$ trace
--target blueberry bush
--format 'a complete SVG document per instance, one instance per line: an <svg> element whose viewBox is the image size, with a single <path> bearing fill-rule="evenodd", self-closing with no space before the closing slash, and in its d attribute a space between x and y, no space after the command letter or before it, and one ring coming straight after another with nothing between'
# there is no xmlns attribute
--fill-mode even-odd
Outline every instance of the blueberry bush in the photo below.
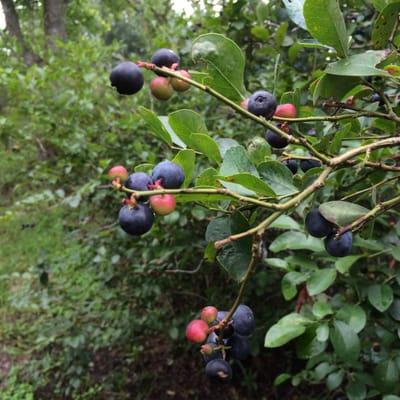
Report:
<svg viewBox="0 0 400 400"><path fill-rule="evenodd" d="M400 399L400 274L399 108L398 87L400 70L398 20L400 5L397 1L345 2L316 0L272 2L238 1L193 4L193 15L185 17L173 14L167 1L143 3L127 10L123 2L105 2L103 12L93 12L95 1L84 7L77 1L70 4L68 21L83 20L87 35L74 37L40 53L41 62L27 67L15 57L0 79L7 93L3 106L7 117L0 120L5 173L1 178L6 197L1 206L1 230L9 232L0 252L8 262L16 258L15 267L1 266L1 333L4 337L0 357L15 366L4 371L0 384L9 398L138 398L231 398L380 399ZM126 16L143 25L135 34L137 47L131 50ZM119 11L109 17L108 6Z"/></svg>

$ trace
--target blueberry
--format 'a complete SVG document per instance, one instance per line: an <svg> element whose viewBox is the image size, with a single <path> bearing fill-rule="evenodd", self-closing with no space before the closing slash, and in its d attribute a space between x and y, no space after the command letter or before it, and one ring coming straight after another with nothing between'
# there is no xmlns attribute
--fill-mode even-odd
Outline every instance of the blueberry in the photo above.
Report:
<svg viewBox="0 0 400 400"><path fill-rule="evenodd" d="M233 326L235 333L243 336L247 336L252 334L255 328L255 321L254 316L252 310L247 306L242 304L238 306L232 318L233 322Z"/></svg>
<svg viewBox="0 0 400 400"><path fill-rule="evenodd" d="M315 208L310 211L306 217L305 221L305 225L307 230L309 234L315 237L320 238L327 236L333 233L334 225L329 221L325 219L319 211L318 208Z"/></svg>
<svg viewBox="0 0 400 400"><path fill-rule="evenodd" d="M306 134L310 136L316 136L317 134L316 130L313 128L312 128L308 130Z"/></svg>
<svg viewBox="0 0 400 400"><path fill-rule="evenodd" d="M235 334L230 338L229 338L226 345L231 347L229 350L229 355L233 358L239 360L244 360L248 358L251 352L248 337Z"/></svg>
<svg viewBox="0 0 400 400"><path fill-rule="evenodd" d="M321 166L321 162L317 160L311 159L304 159L300 161L300 166L303 172L305 172L312 168L316 168Z"/></svg>
<svg viewBox="0 0 400 400"><path fill-rule="evenodd" d="M265 140L269 143L271 147L279 149L286 147L289 143L287 139L272 131L273 130L268 130L265 135Z"/></svg>
<svg viewBox="0 0 400 400"><path fill-rule="evenodd" d="M164 66L169 68L174 64L179 64L180 59L179 59L178 55L173 52L172 50L164 48L161 48L154 53L151 59L151 63L152 63L159 67L163 67ZM157 73L157 75L165 76L165 74L161 73Z"/></svg>
<svg viewBox="0 0 400 400"><path fill-rule="evenodd" d="M231 380L232 376L232 371L231 367L228 362L222 359L215 359L208 362L205 368L205 372L208 377L214 382L227 382Z"/></svg>
<svg viewBox="0 0 400 400"><path fill-rule="evenodd" d="M160 180L162 188L171 189L176 189L180 188L184 181L185 177L184 172L180 166L172 162L167 160L159 163L154 168L152 174L152 178L154 182Z"/></svg>
<svg viewBox="0 0 400 400"><path fill-rule="evenodd" d="M140 191L148 191L149 189L149 185L153 184L153 182L150 176L143 172L138 172L131 174L125 182L124 185L127 188L131 190Z"/></svg>
<svg viewBox="0 0 400 400"><path fill-rule="evenodd" d="M277 107L277 103L275 97L270 93L266 91L261 90L255 92L249 97L248 106L248 111L252 113L257 116L262 116L267 119L271 119L273 116Z"/></svg>
<svg viewBox="0 0 400 400"><path fill-rule="evenodd" d="M325 248L328 253L333 256L338 257L342 257L346 256L351 253L352 243L352 232L347 232L342 235L336 241L335 236L335 232L325 238Z"/></svg>
<svg viewBox="0 0 400 400"><path fill-rule="evenodd" d="M283 161L283 163L286 167L290 169L290 171L294 174L296 174L298 169L298 164L296 160L294 159L290 159Z"/></svg>
<svg viewBox="0 0 400 400"><path fill-rule="evenodd" d="M149 206L145 204L138 204L134 207L127 205L122 207L119 212L119 223L122 229L127 233L131 235L138 236L143 234L149 231L153 224L154 220L154 216Z"/></svg>
<svg viewBox="0 0 400 400"><path fill-rule="evenodd" d="M143 74L138 66L132 62L127 61L119 64L111 71L110 78L111 85L117 89L118 93L125 95L131 95L138 92L143 86L144 82Z"/></svg>

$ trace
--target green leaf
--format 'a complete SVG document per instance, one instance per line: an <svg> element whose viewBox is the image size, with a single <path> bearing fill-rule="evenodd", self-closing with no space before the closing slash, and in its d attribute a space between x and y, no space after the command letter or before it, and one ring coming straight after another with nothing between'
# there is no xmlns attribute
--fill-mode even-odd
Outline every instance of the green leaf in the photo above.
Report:
<svg viewBox="0 0 400 400"><path fill-rule="evenodd" d="M194 149L204 154L212 162L219 163L223 160L220 153L219 147L215 140L211 138L208 134L199 133L195 133L190 136L190 141Z"/></svg>
<svg viewBox="0 0 400 400"><path fill-rule="evenodd" d="M322 204L319 206L319 210L323 217L329 221L339 226L345 226L353 222L353 221L369 212L366 208L353 203L344 201L331 201Z"/></svg>
<svg viewBox="0 0 400 400"><path fill-rule="evenodd" d="M378 16L375 20L372 32L372 41L375 49L379 49L386 48L390 37L393 31L395 25L397 21L400 10L400 2L396 1L391 3L387 5L383 8Z"/></svg>
<svg viewBox="0 0 400 400"><path fill-rule="evenodd" d="M296 353L299 358L304 359L309 359L316 356L321 353L325 350L327 346L327 342L322 342L317 339L316 334L316 327L312 327L307 329L305 333L299 338L297 339L296 344Z"/></svg>
<svg viewBox="0 0 400 400"><path fill-rule="evenodd" d="M134 169L135 172L144 172L151 175L151 172L154 166L154 164L148 163L144 163L142 164L136 165Z"/></svg>
<svg viewBox="0 0 400 400"><path fill-rule="evenodd" d="M267 265L277 268L287 270L288 266L288 265L287 261L279 258L265 258L264 261Z"/></svg>
<svg viewBox="0 0 400 400"><path fill-rule="evenodd" d="M240 173L234 175L223 177L219 177L220 180L239 184L248 189L252 191L261 195L268 196L275 196L274 192L268 184L263 181L259 178L249 173Z"/></svg>
<svg viewBox="0 0 400 400"><path fill-rule="evenodd" d="M306 23L304 17L303 11L304 3L305 0L283 0L283 2L288 12L288 15L291 20L296 24L305 30L307 30Z"/></svg>
<svg viewBox="0 0 400 400"><path fill-rule="evenodd" d="M320 342L325 342L328 340L329 336L329 327L328 323L323 323L317 328L316 333L317 340L322 341Z"/></svg>
<svg viewBox="0 0 400 400"><path fill-rule="evenodd" d="M367 318L366 314L362 307L357 305L349 304L343 304L336 314L336 318L343 321L353 329L357 333L363 330L366 324Z"/></svg>
<svg viewBox="0 0 400 400"><path fill-rule="evenodd" d="M369 50L363 53L356 54L348 58L327 65L325 72L332 75L349 76L354 76L358 77L365 76L391 76L388 72L374 67L385 58L386 52L382 50L378 51Z"/></svg>
<svg viewBox="0 0 400 400"><path fill-rule="evenodd" d="M263 26L255 26L251 28L251 34L256 38L260 40L266 41L269 38L270 34L269 30Z"/></svg>
<svg viewBox="0 0 400 400"><path fill-rule="evenodd" d="M283 373L279 375L274 379L273 385L276 386L277 386L283 383L292 377L291 376L291 375L287 373Z"/></svg>
<svg viewBox="0 0 400 400"><path fill-rule="evenodd" d="M283 214L274 221L270 226L270 228L275 228L289 230L302 230L302 229L298 223L291 217Z"/></svg>
<svg viewBox="0 0 400 400"><path fill-rule="evenodd" d="M158 117L161 122L163 126L170 136L171 139L173 143L179 146L179 147L186 148L186 144L181 140L175 132L170 125L168 121L168 116L158 116Z"/></svg>
<svg viewBox="0 0 400 400"><path fill-rule="evenodd" d="M311 277L307 280L307 289L310 295L313 296L323 292L333 284L336 278L337 273L335 269L331 268L327 269L321 269L316 271L312 273Z"/></svg>
<svg viewBox="0 0 400 400"><path fill-rule="evenodd" d="M165 142L169 145L171 145L172 141L170 136L163 126L163 125L157 116L154 112L144 107L140 106L138 108L138 112L149 127L151 132L157 137Z"/></svg>
<svg viewBox="0 0 400 400"><path fill-rule="evenodd" d="M216 141L218 145L220 150L220 153L224 158L227 151L228 150L233 147L240 146L240 145L236 140L228 138L217 138Z"/></svg>
<svg viewBox="0 0 400 400"><path fill-rule="evenodd" d="M274 325L269 329L266 335L264 343L265 347L273 348L282 346L293 339L301 335L305 332L307 324L309 324L310 320L296 313L292 313L287 315L282 318Z"/></svg>
<svg viewBox="0 0 400 400"><path fill-rule="evenodd" d="M193 194L185 193L182 193L175 195L176 199L176 201L181 203L190 202L192 203L196 201L199 202L217 202L222 201L227 199L227 197L223 195L215 193L216 194L205 194L199 193ZM203 189L206 187L202 186L200 187L195 187L193 188L194 190L199 189Z"/></svg>
<svg viewBox="0 0 400 400"><path fill-rule="evenodd" d="M266 141L265 139L259 136L255 136L250 142L247 149L251 162L252 162L256 165L258 165L265 161L266 157L270 156L271 154L271 150L270 146Z"/></svg>
<svg viewBox="0 0 400 400"><path fill-rule="evenodd" d="M328 390L332 391L338 388L342 383L344 376L344 372L341 368L340 370L334 372L328 375L327 379L326 380L326 385L328 389Z"/></svg>
<svg viewBox="0 0 400 400"><path fill-rule="evenodd" d="M349 255L351 256L347 256L337 259L335 262L335 267L339 272L343 274L347 274L348 273L351 266L361 258L362 258L362 255Z"/></svg>
<svg viewBox="0 0 400 400"><path fill-rule="evenodd" d="M244 98L246 93L243 80L245 63L245 58L240 48L231 40L221 34L213 33L209 33L200 36L194 40L192 47L192 57L195 62L201 61L207 63L207 71L209 75L203 82L225 96L234 101L239 101Z"/></svg>
<svg viewBox="0 0 400 400"><path fill-rule="evenodd" d="M278 195L286 195L295 193L299 190L293 185L293 176L289 169L279 162L275 161L269 161L262 163L258 166L258 170L260 174L262 179L269 184L273 191Z"/></svg>
<svg viewBox="0 0 400 400"><path fill-rule="evenodd" d="M328 302L320 300L315 303L314 304L312 310L313 313L316 318L321 319L328 315L332 314L333 312L331 305Z"/></svg>
<svg viewBox="0 0 400 400"><path fill-rule="evenodd" d="M178 137L186 144L192 148L191 133L207 133L207 128L206 128L204 120L202 116L192 110L182 109L183 110L178 110L168 115L168 122L171 127Z"/></svg>
<svg viewBox="0 0 400 400"><path fill-rule="evenodd" d="M391 287L387 284L373 284L368 289L368 300L378 311L383 312L389 308L393 301L393 291Z"/></svg>
<svg viewBox="0 0 400 400"><path fill-rule="evenodd" d="M242 280L246 271L251 258L251 250L252 242L251 238L244 238L224 246L218 254L217 259L221 265L233 279L239 282ZM225 238L233 234L247 230L249 227L247 219L239 211L230 217L219 217L210 222L206 231L206 240L209 242L214 242Z"/></svg>
<svg viewBox="0 0 400 400"><path fill-rule="evenodd" d="M178 152L172 161L181 166L184 171L185 175L185 179L183 185L183 187L187 187L190 183L194 172L195 166L195 152L189 149L185 149Z"/></svg>
<svg viewBox="0 0 400 400"><path fill-rule="evenodd" d="M210 187L217 186L217 178L216 178L218 174L217 170L213 168L208 168L206 169L200 173L196 180L196 186L208 186Z"/></svg>
<svg viewBox="0 0 400 400"><path fill-rule="evenodd" d="M360 341L355 331L349 326L345 323L341 321L335 321L334 324L333 329L330 330L330 339L334 349L338 357L344 361L353 362L357 360L360 352Z"/></svg>
<svg viewBox="0 0 400 400"><path fill-rule="evenodd" d="M384 393L388 393L392 392L395 388L398 382L399 376L399 371L395 361L393 360L387 360L378 364L373 373L374 377L374 382L377 389Z"/></svg>
<svg viewBox="0 0 400 400"><path fill-rule="evenodd" d="M332 98L337 100L341 100L350 90L358 85L360 81L359 78L343 76L338 76L334 75L324 74L316 83L314 86L313 97L313 102L315 105L319 98Z"/></svg>
<svg viewBox="0 0 400 400"><path fill-rule="evenodd" d="M349 400L364 400L366 397L367 393L367 389L365 384L361 382L349 382L346 387L346 393Z"/></svg>
<svg viewBox="0 0 400 400"><path fill-rule="evenodd" d="M281 285L282 293L285 299L286 300L290 300L296 296L297 292L297 285L298 285L302 283L307 279L307 275L301 272L293 271L291 271L284 275L284 276L281 281Z"/></svg>
<svg viewBox="0 0 400 400"><path fill-rule="evenodd" d="M343 16L339 7L339 2L336 0L306 0L304 4L304 16L307 28L310 34L321 43L335 48L339 56L346 57L348 52L348 43L349 41Z"/></svg>
<svg viewBox="0 0 400 400"><path fill-rule="evenodd" d="M280 251L287 250L309 250L315 252L323 252L324 248L322 241L309 235L303 234L305 233L294 231L285 232L279 236L271 243L269 248L272 252L276 253Z"/></svg>

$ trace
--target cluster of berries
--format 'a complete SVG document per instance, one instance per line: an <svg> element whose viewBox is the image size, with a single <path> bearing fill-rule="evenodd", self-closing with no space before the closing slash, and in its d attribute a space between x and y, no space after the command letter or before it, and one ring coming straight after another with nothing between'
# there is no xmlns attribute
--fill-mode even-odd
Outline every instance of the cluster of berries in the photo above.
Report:
<svg viewBox="0 0 400 400"><path fill-rule="evenodd" d="M244 360L250 356L250 349L249 336L254 332L255 326L255 319L252 311L248 306L241 304L237 308L229 321L224 320L228 316L228 311L219 311L213 306L206 306L201 312L200 319L193 320L187 325L186 332L186 336L189 341L193 343L202 344L200 351L203 357L205 364L205 373L213 382L227 382L231 380L232 376L232 370L229 360Z"/></svg>
<svg viewBox="0 0 400 400"><path fill-rule="evenodd" d="M115 87L120 94L127 95L131 95L136 93L141 90L144 84L144 77L138 65L128 60L117 65L111 72L110 77L111 85ZM182 92L188 90L191 86L186 82L177 78L170 78L161 73L157 73L159 76L153 79L150 84L150 90L153 96L160 100L167 100L173 95L173 91ZM177 69L180 60L178 55L169 49L162 48L156 51L152 56L151 63L159 67L167 67L173 69ZM185 70L176 70L177 73L186 78L190 79L191 75Z"/></svg>
<svg viewBox="0 0 400 400"><path fill-rule="evenodd" d="M305 220L305 226L310 235L319 238L325 238L324 243L326 251L331 255L337 257L342 257L347 256L351 252L352 246L352 232L349 231L336 238L337 228L334 224L323 217L318 208L315 208L310 211Z"/></svg>
<svg viewBox="0 0 400 400"><path fill-rule="evenodd" d="M174 211L176 204L175 196L170 194L164 194L150 195L148 201L140 199L136 200L134 193L133 195L124 200L124 204L119 213L119 223L122 229L129 234L136 236L144 234L150 230L154 222L154 213L161 215L167 215ZM143 172L136 172L128 176L126 168L122 166L116 166L110 169L108 176L119 186L122 181L125 188L134 191L148 191L160 189L176 189L180 188L184 181L185 175L181 167L175 163L167 160L159 163L154 167L151 176Z"/></svg>

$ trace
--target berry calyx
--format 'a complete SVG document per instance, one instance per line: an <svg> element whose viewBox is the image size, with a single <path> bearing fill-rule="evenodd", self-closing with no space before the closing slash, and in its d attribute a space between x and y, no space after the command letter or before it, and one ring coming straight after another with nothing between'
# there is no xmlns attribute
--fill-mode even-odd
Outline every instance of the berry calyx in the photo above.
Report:
<svg viewBox="0 0 400 400"><path fill-rule="evenodd" d="M326 220L323 216L319 211L318 208L315 208L310 211L306 217L305 222L305 226L310 235L315 237L320 238L327 236L333 233L334 225L330 221Z"/></svg>
<svg viewBox="0 0 400 400"><path fill-rule="evenodd" d="M201 320L193 320L187 325L186 330L186 337L190 342L195 343L202 343L206 340L208 333L208 329L209 329L208 325L205 321Z"/></svg>
<svg viewBox="0 0 400 400"><path fill-rule="evenodd" d="M266 91L261 90L257 91L250 96L248 102L248 110L252 113L257 116L261 116L267 119L271 119L275 112L277 104L275 97L270 93Z"/></svg>
<svg viewBox="0 0 400 400"><path fill-rule="evenodd" d="M180 59L179 59L178 55L171 50L166 48L161 48L154 53L151 59L151 63L154 64L160 68L165 66L166 67L170 68L175 64L179 64ZM161 76L165 76L166 75L160 72L156 72L156 74Z"/></svg>
<svg viewBox="0 0 400 400"><path fill-rule="evenodd" d="M289 168L292 173L292 174L296 174L298 169L298 165L297 160L293 159L288 159L281 162L288 168Z"/></svg>
<svg viewBox="0 0 400 400"><path fill-rule="evenodd" d="M123 166L122 165L118 165L113 167L108 171L108 177L112 180L119 178L119 179L124 181L125 180L128 178L128 173L127 169Z"/></svg>
<svg viewBox="0 0 400 400"><path fill-rule="evenodd" d="M218 312L217 308L213 306L207 306L203 308L200 315L200 318L209 324L213 323L216 320Z"/></svg>
<svg viewBox="0 0 400 400"><path fill-rule="evenodd" d="M215 359L208 362L206 366L205 371L206 375L214 382L221 382L221 383L230 381L232 377L232 370L230 364L226 361L222 359Z"/></svg>
<svg viewBox="0 0 400 400"><path fill-rule="evenodd" d="M149 200L150 205L155 213L163 216L167 215L171 213L175 210L176 206L176 199L174 195L168 194L164 194L160 195L155 195L150 197Z"/></svg>
<svg viewBox="0 0 400 400"><path fill-rule="evenodd" d="M279 149L286 147L289 143L287 139L272 131L273 130L268 130L265 135L266 142L267 141L270 145L270 146L274 148Z"/></svg>
<svg viewBox="0 0 400 400"><path fill-rule="evenodd" d="M183 92L189 89L190 88L190 84L189 83L175 77L171 79L171 84L174 90L179 92ZM184 70L175 71L186 78L191 79L191 76L188 71Z"/></svg>
<svg viewBox="0 0 400 400"><path fill-rule="evenodd" d="M152 177L153 181L160 181L163 188L170 189L176 189L180 188L183 183L185 179L185 175L183 169L177 164L173 162L167 160L162 162L161 162L155 166L152 172Z"/></svg>
<svg viewBox="0 0 400 400"><path fill-rule="evenodd" d="M152 226L154 221L154 217L153 213L148 205L138 203L133 207L130 205L125 205L120 209L119 214L119 223L122 229L127 233L134 236L138 236L143 234L149 231Z"/></svg>
<svg viewBox="0 0 400 400"><path fill-rule="evenodd" d="M118 64L111 72L109 78L112 86L116 88L118 93L125 95L131 95L136 93L143 87L144 81L143 75L139 67L135 63L128 61Z"/></svg>
<svg viewBox="0 0 400 400"><path fill-rule="evenodd" d="M335 232L325 238L324 242L326 251L331 255L337 257L342 257L346 256L351 253L352 243L352 232L348 232L342 234L337 240Z"/></svg>
<svg viewBox="0 0 400 400"><path fill-rule="evenodd" d="M138 191L148 191L153 182L150 176L143 172L138 172L131 174L125 182L125 187L131 190Z"/></svg>
<svg viewBox="0 0 400 400"><path fill-rule="evenodd" d="M153 79L150 84L150 88L152 95L156 98L160 100L168 100L173 94L173 89L169 81L169 79L161 76L160 76Z"/></svg>
<svg viewBox="0 0 400 400"><path fill-rule="evenodd" d="M316 168L321 166L321 162L317 160L311 159L304 159L300 161L300 166L303 172L305 172L309 170L309 169Z"/></svg>
<svg viewBox="0 0 400 400"><path fill-rule="evenodd" d="M296 106L290 103L285 103L277 106L274 116L284 118L295 118L297 115L297 111Z"/></svg>

